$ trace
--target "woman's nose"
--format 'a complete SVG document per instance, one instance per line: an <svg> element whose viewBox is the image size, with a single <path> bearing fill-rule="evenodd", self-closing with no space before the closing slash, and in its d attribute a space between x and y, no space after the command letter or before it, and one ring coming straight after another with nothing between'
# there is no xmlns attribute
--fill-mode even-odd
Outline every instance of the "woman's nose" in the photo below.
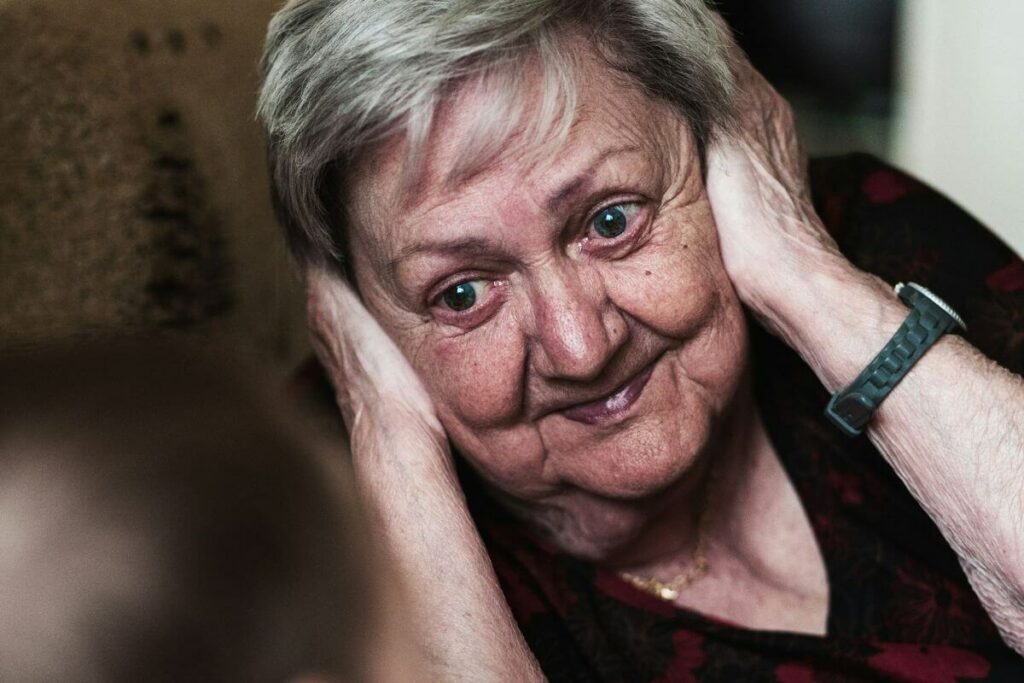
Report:
<svg viewBox="0 0 1024 683"><path fill-rule="evenodd" d="M538 283L531 296L535 327L532 353L534 369L546 378L588 381L597 377L628 339L629 331L624 316L607 297L602 283L595 278L583 278L577 273L570 270L551 274Z"/></svg>

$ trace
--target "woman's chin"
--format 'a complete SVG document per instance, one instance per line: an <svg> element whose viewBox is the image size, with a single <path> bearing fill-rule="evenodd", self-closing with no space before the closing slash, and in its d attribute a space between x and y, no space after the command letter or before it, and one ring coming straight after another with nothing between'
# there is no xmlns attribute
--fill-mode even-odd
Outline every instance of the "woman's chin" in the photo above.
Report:
<svg viewBox="0 0 1024 683"><path fill-rule="evenodd" d="M558 416L541 429L556 471L562 482L596 497L637 501L650 498L669 488L685 476L707 446L716 410L706 391L687 377L672 354L666 354L657 364L643 391L624 419L609 425L577 423Z"/></svg>
<svg viewBox="0 0 1024 683"><path fill-rule="evenodd" d="M618 434L590 442L581 439L559 451L560 467L563 482L598 499L639 502L655 498L685 478L704 450L710 430L710 417L698 411L679 411L683 414L646 416Z"/></svg>
<svg viewBox="0 0 1024 683"><path fill-rule="evenodd" d="M691 485L685 473L690 469L686 466L674 476L666 475L664 479L652 481L647 489L642 491L635 482L628 490L614 491L609 496L575 488L553 497L540 506L524 512L528 522L562 551L577 558L599 562L619 555L624 549L634 545L669 506L673 506Z"/></svg>

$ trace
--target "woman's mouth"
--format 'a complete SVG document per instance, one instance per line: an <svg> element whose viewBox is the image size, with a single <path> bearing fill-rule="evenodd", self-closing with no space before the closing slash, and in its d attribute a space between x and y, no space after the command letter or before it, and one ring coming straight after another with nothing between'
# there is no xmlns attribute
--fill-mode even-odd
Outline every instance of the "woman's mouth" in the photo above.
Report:
<svg viewBox="0 0 1024 683"><path fill-rule="evenodd" d="M635 402L642 392L651 376L656 363L650 365L625 384L607 396L596 401L576 405L563 410L562 415L570 420L587 424L601 424L613 421L625 413Z"/></svg>

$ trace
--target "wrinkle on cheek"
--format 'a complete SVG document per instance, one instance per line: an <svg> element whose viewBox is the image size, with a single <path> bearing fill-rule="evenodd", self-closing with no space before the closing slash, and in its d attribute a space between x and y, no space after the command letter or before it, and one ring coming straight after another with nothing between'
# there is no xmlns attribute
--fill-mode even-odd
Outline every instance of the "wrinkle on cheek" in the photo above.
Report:
<svg viewBox="0 0 1024 683"><path fill-rule="evenodd" d="M712 320L706 327L707 332L696 337L681 350L680 357L681 366L687 368L687 373L694 382L708 389L709 399L719 413L723 411L734 395L740 377L746 369L749 341L745 318L739 305L731 296L721 295L711 313Z"/></svg>
<svg viewBox="0 0 1024 683"><path fill-rule="evenodd" d="M720 288L712 269L690 257L671 253L676 247L667 245L645 257L609 270L605 275L606 288L613 304L643 325L670 339L681 340L691 336L707 322L716 305L717 292Z"/></svg>
<svg viewBox="0 0 1024 683"><path fill-rule="evenodd" d="M502 491L523 500L536 500L548 497L560 488L561 481L550 465L549 452L536 423L515 425L511 427L491 430L466 429L457 423L453 423L450 435L462 455L489 481Z"/></svg>
<svg viewBox="0 0 1024 683"><path fill-rule="evenodd" d="M514 423L522 414L522 370L524 362L525 344L519 331L507 321L492 321L483 329L478 329L457 337L433 340L425 357L428 361L426 371L432 374L432 393L441 398L460 421L477 428L490 428Z"/></svg>
<svg viewBox="0 0 1024 683"><path fill-rule="evenodd" d="M418 373L422 373L421 368L425 368L430 366L430 344L424 335L418 335L417 341L406 353L408 359Z"/></svg>

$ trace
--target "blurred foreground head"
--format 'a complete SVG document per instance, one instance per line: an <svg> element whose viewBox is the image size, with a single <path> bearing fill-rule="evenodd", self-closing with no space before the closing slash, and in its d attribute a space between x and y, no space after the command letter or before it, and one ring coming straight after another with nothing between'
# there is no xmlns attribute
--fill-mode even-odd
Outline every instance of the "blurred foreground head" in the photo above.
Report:
<svg viewBox="0 0 1024 683"><path fill-rule="evenodd" d="M332 453L310 439L310 429L230 359L193 348L158 344L54 350L0 360L0 612L0 681L210 681L367 680L372 652L382 631L370 576L373 571L343 453Z"/></svg>

